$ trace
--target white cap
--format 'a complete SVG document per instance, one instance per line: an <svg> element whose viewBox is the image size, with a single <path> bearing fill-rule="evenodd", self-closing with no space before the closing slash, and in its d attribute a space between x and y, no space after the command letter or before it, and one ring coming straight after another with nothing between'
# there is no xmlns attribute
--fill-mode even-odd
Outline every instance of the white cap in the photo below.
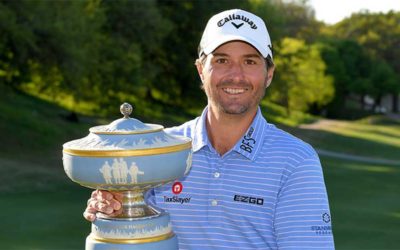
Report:
<svg viewBox="0 0 400 250"><path fill-rule="evenodd" d="M266 59L268 55L272 58L272 46L269 34L263 20L257 16L244 10L236 9L228 10L215 15L209 20L202 36L199 47L199 58L203 53L207 55L223 44L232 41L237 40L247 42L259 51L261 55Z"/></svg>

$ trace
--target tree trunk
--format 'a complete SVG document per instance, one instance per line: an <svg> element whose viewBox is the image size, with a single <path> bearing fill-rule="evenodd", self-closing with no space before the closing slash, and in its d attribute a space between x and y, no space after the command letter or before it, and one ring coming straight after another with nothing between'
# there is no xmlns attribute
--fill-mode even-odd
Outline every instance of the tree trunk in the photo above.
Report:
<svg viewBox="0 0 400 250"><path fill-rule="evenodd" d="M155 97L154 99L151 89L151 87L147 87L146 92L146 97L145 95L146 100L151 101L151 102L155 101Z"/></svg>
<svg viewBox="0 0 400 250"><path fill-rule="evenodd" d="M398 107L399 105L399 94L397 93L393 94L392 95L392 112L394 113L398 113L399 111Z"/></svg>
<svg viewBox="0 0 400 250"><path fill-rule="evenodd" d="M379 111L380 114L381 110L381 102L382 98L380 95L378 96L374 99L373 111ZM379 108L379 110L376 109Z"/></svg>
<svg viewBox="0 0 400 250"><path fill-rule="evenodd" d="M365 95L364 94L360 94L360 105L362 110L365 110L365 104L364 99Z"/></svg>

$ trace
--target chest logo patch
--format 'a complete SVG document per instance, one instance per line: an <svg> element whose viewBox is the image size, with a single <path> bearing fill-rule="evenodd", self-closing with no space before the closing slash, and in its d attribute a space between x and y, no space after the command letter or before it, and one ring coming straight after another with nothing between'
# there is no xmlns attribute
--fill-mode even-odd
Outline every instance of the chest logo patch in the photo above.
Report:
<svg viewBox="0 0 400 250"><path fill-rule="evenodd" d="M172 197L164 196L164 202L167 203L177 203L179 204L190 203L191 197L179 197L178 195L183 191L183 187L182 183L177 181L172 186L171 190L174 195Z"/></svg>
<svg viewBox="0 0 400 250"><path fill-rule="evenodd" d="M254 128L252 127L251 126L248 132L242 139L240 147L243 150L249 153L253 153L252 152L255 146L256 142L256 141L252 136L254 132Z"/></svg>
<svg viewBox="0 0 400 250"><path fill-rule="evenodd" d="M258 205L263 205L264 203L264 199L262 198L253 197L240 195L234 195L234 201L246 203Z"/></svg>
<svg viewBox="0 0 400 250"><path fill-rule="evenodd" d="M176 195L181 193L183 189L183 185L179 182L175 182L172 186L172 192Z"/></svg>

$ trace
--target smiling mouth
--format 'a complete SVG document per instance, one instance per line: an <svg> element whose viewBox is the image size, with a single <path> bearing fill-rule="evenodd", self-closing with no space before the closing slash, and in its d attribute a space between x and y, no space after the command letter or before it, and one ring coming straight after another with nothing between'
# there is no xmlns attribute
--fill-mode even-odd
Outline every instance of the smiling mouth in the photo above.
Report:
<svg viewBox="0 0 400 250"><path fill-rule="evenodd" d="M241 94L248 90L248 88L222 88L223 91L228 94L232 94L236 95L237 94Z"/></svg>

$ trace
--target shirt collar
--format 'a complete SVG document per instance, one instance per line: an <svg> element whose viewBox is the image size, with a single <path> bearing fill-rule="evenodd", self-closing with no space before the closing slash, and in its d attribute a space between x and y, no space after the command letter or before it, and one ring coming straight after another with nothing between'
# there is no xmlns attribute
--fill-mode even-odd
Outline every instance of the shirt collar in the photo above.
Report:
<svg viewBox="0 0 400 250"><path fill-rule="evenodd" d="M246 132L242 137L236 144L233 149L235 151L241 154L247 158L253 161L255 159L263 145L263 141L267 126L267 123L261 112L260 106L258 109L256 115Z"/></svg>
<svg viewBox="0 0 400 250"><path fill-rule="evenodd" d="M207 106L203 111L201 115L195 124L195 128L194 130L195 136L194 136L192 145L193 147L193 151L195 152L199 150L203 147L208 145L209 141L206 126L207 113L208 109Z"/></svg>
<svg viewBox="0 0 400 250"><path fill-rule="evenodd" d="M267 123L265 119L262 115L260 107L259 106L256 115L246 132L242 137L236 144L232 150L240 154L253 161L257 155L262 146L263 142L264 135L267 127ZM195 125L195 135L193 141L193 151L195 152L201 149L202 147L207 146L211 149L212 147L208 138L208 132L207 134L206 124L207 114L208 108L206 107L197 121Z"/></svg>

